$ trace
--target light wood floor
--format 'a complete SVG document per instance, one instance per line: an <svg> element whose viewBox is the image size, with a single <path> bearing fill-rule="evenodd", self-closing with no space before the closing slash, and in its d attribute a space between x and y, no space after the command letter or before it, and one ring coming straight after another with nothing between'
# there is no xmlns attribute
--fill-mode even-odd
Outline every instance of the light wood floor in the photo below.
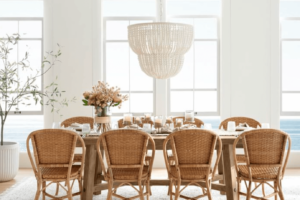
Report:
<svg viewBox="0 0 300 200"><path fill-rule="evenodd" d="M20 169L17 175L13 180L6 182L1 182L0 185L0 193L4 192L5 190L9 188L15 184L20 182L26 177L34 176L32 169ZM166 169L153 169L152 176L153 179L167 179L167 173ZM300 178L300 169L287 169L285 175L286 176L299 176Z"/></svg>

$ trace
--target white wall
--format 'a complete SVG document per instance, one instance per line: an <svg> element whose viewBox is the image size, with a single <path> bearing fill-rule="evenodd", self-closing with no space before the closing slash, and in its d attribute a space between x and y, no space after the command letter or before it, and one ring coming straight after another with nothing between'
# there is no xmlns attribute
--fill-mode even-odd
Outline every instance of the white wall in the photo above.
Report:
<svg viewBox="0 0 300 200"><path fill-rule="evenodd" d="M72 116L92 116L92 108L82 106L82 95L84 91L91 90L93 83L93 79L97 79L97 76L93 76L93 68L94 66L96 71L100 69L99 60L100 46L97 34L99 32L100 18L98 22L96 14L98 14L97 7L100 1L92 0L63 0L44 0L44 48L45 52L57 49L57 42L61 47L62 55L60 59L61 63L57 63L52 72L45 76L44 82L47 86L57 75L59 88L66 91L65 96L69 99L76 97L76 103L71 103L68 107L63 109L61 113L63 117L51 112L49 107L45 107L45 127L50 127L53 121L61 121Z"/></svg>
<svg viewBox="0 0 300 200"><path fill-rule="evenodd" d="M269 122L273 128L279 128L280 102L279 55L279 0L223 0L222 36L221 79L221 118L224 119L231 116L246 116L254 118L261 122Z"/></svg>

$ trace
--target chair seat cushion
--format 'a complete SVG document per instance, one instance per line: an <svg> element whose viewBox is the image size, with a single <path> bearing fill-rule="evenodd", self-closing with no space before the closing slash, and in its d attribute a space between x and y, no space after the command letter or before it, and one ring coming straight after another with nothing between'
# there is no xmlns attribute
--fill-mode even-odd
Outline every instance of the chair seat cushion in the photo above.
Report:
<svg viewBox="0 0 300 200"><path fill-rule="evenodd" d="M276 179L277 177L278 172L279 168L277 167L251 167L252 174L252 178L257 179ZM239 174L244 177L249 178L249 174L248 169L246 165L239 165Z"/></svg>
<svg viewBox="0 0 300 200"><path fill-rule="evenodd" d="M114 168L112 169L113 175L115 180L133 180L138 179L139 172L139 168ZM148 173L148 166L144 166L143 169L142 178L143 178L147 177ZM109 179L109 172L107 172L108 177Z"/></svg>
<svg viewBox="0 0 300 200"><path fill-rule="evenodd" d="M66 179L67 177L68 168L66 167L58 167L54 168L45 167L41 168L42 178L45 179ZM79 165L73 165L71 171L70 179L71 178L75 178L79 175L81 166Z"/></svg>
<svg viewBox="0 0 300 200"><path fill-rule="evenodd" d="M205 179L207 174L207 168L205 167L190 168L186 168L182 167L183 168L180 168L181 179L190 180L196 180ZM176 167L175 166L171 166L171 175L176 178L178 178L177 175ZM211 175L212 170L210 168L210 174L208 175Z"/></svg>

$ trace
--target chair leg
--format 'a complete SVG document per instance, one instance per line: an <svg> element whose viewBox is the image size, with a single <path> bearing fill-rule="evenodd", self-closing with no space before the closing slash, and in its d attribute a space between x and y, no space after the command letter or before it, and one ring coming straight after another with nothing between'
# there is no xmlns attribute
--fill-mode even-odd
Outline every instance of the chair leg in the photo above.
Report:
<svg viewBox="0 0 300 200"><path fill-rule="evenodd" d="M170 197L170 200L174 199L172 198L173 194L173 181L174 180L170 179L169 188L168 189L168 193Z"/></svg>
<svg viewBox="0 0 300 200"><path fill-rule="evenodd" d="M277 187L279 191L277 192L279 192L279 196L281 200L284 200L284 196L282 190L282 185L281 180L278 184L277 182Z"/></svg>
<svg viewBox="0 0 300 200"><path fill-rule="evenodd" d="M59 182L57 182L56 185L56 191L55 196L57 196L59 191Z"/></svg>
<svg viewBox="0 0 300 200"><path fill-rule="evenodd" d="M138 182L139 188L139 192L140 200L144 200L143 191L142 183L140 179Z"/></svg>
<svg viewBox="0 0 300 200"><path fill-rule="evenodd" d="M43 191L42 190L43 200L47 199L46 198L46 194L45 196L46 192L46 181L43 181L42 185Z"/></svg>
<svg viewBox="0 0 300 200"><path fill-rule="evenodd" d="M177 180L177 186L175 192L175 200L178 200L180 196L180 192L181 180Z"/></svg>
<svg viewBox="0 0 300 200"><path fill-rule="evenodd" d="M237 200L240 200L240 195L241 185L241 181L238 177L237 180L237 190L238 196Z"/></svg>
<svg viewBox="0 0 300 200"><path fill-rule="evenodd" d="M250 180L249 183L247 190L247 196L246 200L250 200L251 198L251 189L252 183Z"/></svg>
<svg viewBox="0 0 300 200"><path fill-rule="evenodd" d="M146 187L147 199L148 200L149 200L150 196L150 181L148 180L147 179L145 183Z"/></svg>
<svg viewBox="0 0 300 200"><path fill-rule="evenodd" d="M265 184L263 182L261 186L262 186L262 193L264 197L266 196L265 189Z"/></svg>
<svg viewBox="0 0 300 200"><path fill-rule="evenodd" d="M78 181L79 188L80 192L80 200L82 200L83 196L82 182L81 179L77 179Z"/></svg>
<svg viewBox="0 0 300 200"><path fill-rule="evenodd" d="M112 200L112 188L113 190L112 185L113 185L112 180L109 180L108 183L108 189L107 200Z"/></svg>
<svg viewBox="0 0 300 200"><path fill-rule="evenodd" d="M277 193L278 191L278 187L276 181L274 181L274 193ZM278 198L278 195L276 194L274 197L275 200L279 199Z"/></svg>
<svg viewBox="0 0 300 200"><path fill-rule="evenodd" d="M211 180L206 179L207 194L209 200L212 200L211 189Z"/></svg>
<svg viewBox="0 0 300 200"><path fill-rule="evenodd" d="M67 183L66 184L68 189L67 194L68 200L72 200L72 189L70 185L70 180L65 182Z"/></svg>
<svg viewBox="0 0 300 200"><path fill-rule="evenodd" d="M38 180L37 183L37 189L35 197L35 200L38 200L41 192L42 183L41 180Z"/></svg>

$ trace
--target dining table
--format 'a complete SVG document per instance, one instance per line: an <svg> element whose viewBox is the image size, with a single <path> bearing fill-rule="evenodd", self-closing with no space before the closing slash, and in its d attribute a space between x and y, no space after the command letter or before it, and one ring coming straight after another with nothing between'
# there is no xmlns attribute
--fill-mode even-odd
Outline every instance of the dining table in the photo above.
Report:
<svg viewBox="0 0 300 200"><path fill-rule="evenodd" d="M237 200L238 196L236 174L233 151L233 144L238 135L242 132L229 132L222 130L211 130L220 136L222 143L222 155L218 164L218 174L214 178L211 185L212 190L218 190L221 194L226 195L228 200ZM86 147L86 151L84 171L83 188L83 200L92 200L94 195L101 195L101 191L108 189L108 184L102 180L104 180L100 163L99 158L96 151L96 145L98 136L87 136L83 137ZM151 135L155 143L155 150L163 150L163 143L167 135L161 134ZM169 186L169 179L150 179L150 186ZM237 148L243 148L241 140L237 145ZM204 181L201 186L205 187ZM81 144L77 143L78 147ZM217 144L216 149L217 149L219 144ZM149 150L152 147L148 146ZM185 185L184 181L182 184Z"/></svg>

